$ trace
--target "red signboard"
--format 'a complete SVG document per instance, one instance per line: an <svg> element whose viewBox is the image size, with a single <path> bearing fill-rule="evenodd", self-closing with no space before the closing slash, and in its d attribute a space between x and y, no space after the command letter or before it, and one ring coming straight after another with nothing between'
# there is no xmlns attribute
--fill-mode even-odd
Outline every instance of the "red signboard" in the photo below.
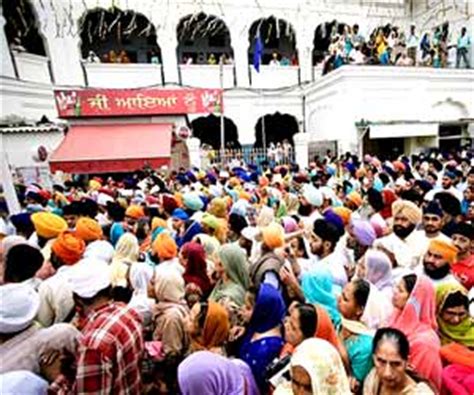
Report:
<svg viewBox="0 0 474 395"><path fill-rule="evenodd" d="M220 113L222 109L222 89L176 89L172 90L162 89L85 89L83 90L55 90L55 99L59 116L67 118L80 117L132 116L137 115L158 115L204 113Z"/></svg>

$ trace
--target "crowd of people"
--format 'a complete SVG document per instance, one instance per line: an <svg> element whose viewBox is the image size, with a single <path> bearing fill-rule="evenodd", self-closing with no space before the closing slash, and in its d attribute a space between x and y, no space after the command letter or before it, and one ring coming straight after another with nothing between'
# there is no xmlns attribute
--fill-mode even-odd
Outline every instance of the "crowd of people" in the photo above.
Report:
<svg viewBox="0 0 474 395"><path fill-rule="evenodd" d="M331 154L301 170L297 165L214 167L205 171L195 168L172 172L166 169L141 171L122 177L74 177L49 189L36 184L15 186L24 211L8 217L3 203L0 220L0 389L4 394L181 394L185 395L422 394L474 394L474 156L464 150L458 154L403 156L394 161L367 155L362 158L349 154L337 157Z"/></svg>
<svg viewBox="0 0 474 395"><path fill-rule="evenodd" d="M411 25L409 32L405 33L398 27L389 25L375 29L367 40L360 34L358 24L351 27L345 24L343 33L338 35L336 29L331 33L329 46L324 63L324 74L345 64L361 65L370 64L405 66L421 66L439 68L453 67L460 68L470 68L470 53L471 41L465 27L462 28L456 40L449 35L447 28L438 27L432 32L425 32L421 37L417 34L415 25Z"/></svg>

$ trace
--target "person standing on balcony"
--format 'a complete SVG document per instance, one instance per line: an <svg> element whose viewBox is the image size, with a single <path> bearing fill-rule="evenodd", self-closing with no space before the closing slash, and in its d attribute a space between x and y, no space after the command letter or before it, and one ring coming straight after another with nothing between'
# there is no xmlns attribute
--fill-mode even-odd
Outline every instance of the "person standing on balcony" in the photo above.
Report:
<svg viewBox="0 0 474 395"><path fill-rule="evenodd" d="M460 37L458 38L457 47L456 68L461 68L461 59L463 60L466 66L465 68L470 69L469 54L469 49L471 45L471 41L469 36L467 35L467 31L466 27L462 27Z"/></svg>
<svg viewBox="0 0 474 395"><path fill-rule="evenodd" d="M279 66L280 64L280 62L278 58L278 54L279 53L275 52L272 54L272 58L269 63L270 66Z"/></svg>
<svg viewBox="0 0 474 395"><path fill-rule="evenodd" d="M409 58L413 60L413 65L416 65L417 55L417 51L418 43L419 39L415 32L415 26L411 24L410 31L407 41L407 54Z"/></svg>

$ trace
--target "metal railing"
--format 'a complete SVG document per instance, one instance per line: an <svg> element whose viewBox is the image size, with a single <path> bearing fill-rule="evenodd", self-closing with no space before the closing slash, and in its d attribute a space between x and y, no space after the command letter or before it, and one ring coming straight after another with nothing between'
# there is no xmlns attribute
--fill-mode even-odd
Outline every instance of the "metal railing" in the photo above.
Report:
<svg viewBox="0 0 474 395"><path fill-rule="evenodd" d="M287 165L293 163L295 159L293 146L286 149L268 149L260 148L244 147L240 149L226 149L223 154L221 150L201 150L201 160L203 169L216 166L221 167L236 167L244 165L255 165L261 168L262 162L268 162L271 167L279 165Z"/></svg>

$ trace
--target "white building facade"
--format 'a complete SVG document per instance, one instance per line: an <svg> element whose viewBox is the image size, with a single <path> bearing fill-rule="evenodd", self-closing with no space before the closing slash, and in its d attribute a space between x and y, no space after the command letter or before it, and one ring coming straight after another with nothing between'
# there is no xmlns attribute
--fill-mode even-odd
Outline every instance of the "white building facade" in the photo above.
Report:
<svg viewBox="0 0 474 395"><path fill-rule="evenodd" d="M309 134L304 140L323 143L331 141L339 152L359 149L367 132L371 139L402 138L404 152L412 152L422 147L437 146L439 125L462 125L463 137L468 137L474 115L474 71L465 69L400 68L391 66L345 66L323 77L320 66L313 64L314 32L319 25L335 20L351 25L358 24L363 35L367 37L374 28L388 24L395 25L407 33L410 25L415 23L419 34L449 21L450 33L456 38L462 26L466 26L470 35L474 20L474 2L467 0L438 1L434 0L346 0L321 1L303 0L207 0L199 1L177 0L114 0L112 4L122 10L129 10L146 17L155 30L161 58L155 63L86 63L81 53L81 21L88 12L99 9L107 10L111 7L111 0L30 0L47 56L14 51L9 46L4 29L0 29L1 71L1 116L15 115L37 120L44 114L51 120L57 117L53 94L53 89L67 87L124 88L185 86L215 88L220 86L219 66L206 64L184 64L177 29L184 18L202 13L214 16L223 22L230 36L232 64L223 65L224 115L235 123L241 145L253 145L256 139L256 125L261 117L279 112L295 118L300 132ZM254 69L249 52L255 46L248 34L255 22L270 17L285 21L289 31L277 33L292 35L298 60L297 65L279 66L261 65L259 73ZM474 58L472 45L469 53L472 66ZM0 15L0 24L4 27L6 20ZM189 116L191 122L200 115ZM394 124L398 127L394 135Z"/></svg>

